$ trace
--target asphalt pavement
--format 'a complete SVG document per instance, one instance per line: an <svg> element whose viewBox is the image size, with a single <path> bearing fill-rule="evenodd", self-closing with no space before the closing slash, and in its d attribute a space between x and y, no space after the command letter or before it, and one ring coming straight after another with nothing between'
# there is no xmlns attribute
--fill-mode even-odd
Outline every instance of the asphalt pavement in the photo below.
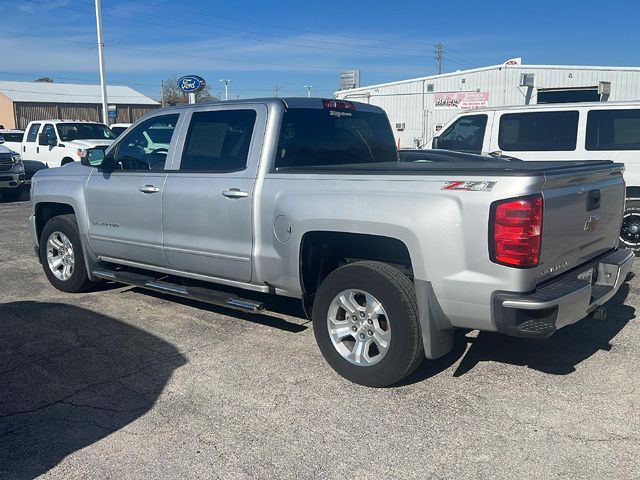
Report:
<svg viewBox="0 0 640 480"><path fill-rule="evenodd" d="M250 315L110 284L88 294L63 294L49 285L35 257L26 230L29 202L0 203L0 478L99 479L151 478L292 479L372 478L415 479L637 479L640 474L640 324L635 314L640 277L630 280L610 303L607 321L584 320L543 341L522 340L489 333L459 332L453 351L443 359L425 362L402 386L386 389L363 388L343 380L328 367L315 344L311 326L303 317L296 302L280 301L269 313Z"/></svg>

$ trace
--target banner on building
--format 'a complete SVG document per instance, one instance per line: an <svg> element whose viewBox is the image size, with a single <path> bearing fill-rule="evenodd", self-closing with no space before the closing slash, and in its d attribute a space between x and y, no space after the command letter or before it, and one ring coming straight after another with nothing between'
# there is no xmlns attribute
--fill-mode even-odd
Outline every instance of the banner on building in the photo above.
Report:
<svg viewBox="0 0 640 480"><path fill-rule="evenodd" d="M435 93L435 109L474 109L487 107L489 99L489 92L459 92L455 93Z"/></svg>

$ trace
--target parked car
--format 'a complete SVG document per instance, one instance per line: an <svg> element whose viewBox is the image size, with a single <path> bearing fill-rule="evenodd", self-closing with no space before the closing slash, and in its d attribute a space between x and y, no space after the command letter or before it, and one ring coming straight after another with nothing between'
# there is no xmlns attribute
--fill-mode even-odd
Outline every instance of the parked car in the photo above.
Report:
<svg viewBox="0 0 640 480"><path fill-rule="evenodd" d="M29 123L21 147L21 155L24 160L35 160L43 162L49 167L58 167L80 160L86 153L87 149L94 148L106 148L113 143L115 136L107 126L101 123L71 120L45 120Z"/></svg>
<svg viewBox="0 0 640 480"><path fill-rule="evenodd" d="M131 123L116 123L118 124L113 124L109 127L116 137L120 136L130 125L131 127Z"/></svg>
<svg viewBox="0 0 640 480"><path fill-rule="evenodd" d="M551 104L483 109L462 112L451 120L432 141L431 147L487 155L509 154L524 160L573 160L606 159L625 163L626 195L627 199L625 213L620 233L620 239L627 248L640 252L640 159L638 155L640 148L640 101L628 102L615 102Z"/></svg>
<svg viewBox="0 0 640 480"><path fill-rule="evenodd" d="M347 379L369 386L387 386L407 377L424 358L439 358L452 349L454 328L470 328L526 337L545 337L593 312L602 317L604 304L623 284L634 259L631 251L617 249L624 197L623 166L609 161L579 162L399 162L392 129L382 109L371 105L334 100L272 98L175 107L157 111L138 121L107 150L91 149L80 163L35 174L29 228L45 274L53 286L65 292L85 292L97 281L109 280L253 313L269 305L242 290L299 298L312 319L317 344L329 364ZM151 148L147 139L157 138L162 131L164 147Z"/></svg>
<svg viewBox="0 0 640 480"><path fill-rule="evenodd" d="M11 150L0 144L0 194L4 200L15 200L19 198L22 192L25 181L25 170L19 154Z"/></svg>
<svg viewBox="0 0 640 480"><path fill-rule="evenodd" d="M24 130L10 129L0 129L0 144L13 151L19 153L21 149L21 145L24 133Z"/></svg>

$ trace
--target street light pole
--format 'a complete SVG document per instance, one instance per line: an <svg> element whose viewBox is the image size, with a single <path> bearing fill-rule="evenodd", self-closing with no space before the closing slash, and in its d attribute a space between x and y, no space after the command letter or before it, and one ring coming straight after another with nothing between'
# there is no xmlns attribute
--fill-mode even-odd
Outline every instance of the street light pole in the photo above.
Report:
<svg viewBox="0 0 640 480"><path fill-rule="evenodd" d="M97 29L98 54L99 60L99 67L101 87L102 110L103 116L103 123L109 126L108 117L108 109L107 92L105 76L105 71L104 54L103 50L104 46L103 39L102 26L101 7L100 0L95 0L96 19Z"/></svg>
<svg viewBox="0 0 640 480"><path fill-rule="evenodd" d="M228 84L229 84L231 80L229 79L220 79L219 81L224 83L225 89L225 101L228 100Z"/></svg>
<svg viewBox="0 0 640 480"><path fill-rule="evenodd" d="M311 89L314 87L311 85L307 85L303 86L307 89L307 97L310 98L311 96Z"/></svg>

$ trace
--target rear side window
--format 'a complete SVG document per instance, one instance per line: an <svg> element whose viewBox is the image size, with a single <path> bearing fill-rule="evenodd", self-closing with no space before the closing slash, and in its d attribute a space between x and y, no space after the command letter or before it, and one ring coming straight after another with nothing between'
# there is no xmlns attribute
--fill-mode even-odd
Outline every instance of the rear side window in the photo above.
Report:
<svg viewBox="0 0 640 480"><path fill-rule="evenodd" d="M585 148L588 150L640 150L640 110L636 109L626 109L622 110L593 110L588 113Z"/></svg>
<svg viewBox="0 0 640 480"><path fill-rule="evenodd" d="M0 132L0 136L2 136L6 142L22 142L24 134L21 132L12 132L4 133Z"/></svg>
<svg viewBox="0 0 640 480"><path fill-rule="evenodd" d="M483 143L487 121L487 115L482 114L480 115L470 115L459 118L438 137L437 144L437 148L442 149L464 152L480 154L482 150Z"/></svg>
<svg viewBox="0 0 640 480"><path fill-rule="evenodd" d="M275 165L276 169L317 166L328 166L365 163L397 162L398 158L394 137L387 118L383 113L334 110L329 108L321 109L300 109L287 110L283 117Z"/></svg>
<svg viewBox="0 0 640 480"><path fill-rule="evenodd" d="M40 123L35 123L37 124L32 124L28 132L27 137L27 142L35 142L37 137L38 132L40 128Z"/></svg>
<svg viewBox="0 0 640 480"><path fill-rule="evenodd" d="M501 116L498 137L499 148L504 151L573 151L576 147L577 137L578 111L558 111L556 112L536 112L505 114Z"/></svg>
<svg viewBox="0 0 640 480"><path fill-rule="evenodd" d="M222 110L218 111L199 112L193 113L186 139L180 167L180 171L223 172L243 171L247 165L248 154L256 118L256 112L252 110Z"/></svg>

